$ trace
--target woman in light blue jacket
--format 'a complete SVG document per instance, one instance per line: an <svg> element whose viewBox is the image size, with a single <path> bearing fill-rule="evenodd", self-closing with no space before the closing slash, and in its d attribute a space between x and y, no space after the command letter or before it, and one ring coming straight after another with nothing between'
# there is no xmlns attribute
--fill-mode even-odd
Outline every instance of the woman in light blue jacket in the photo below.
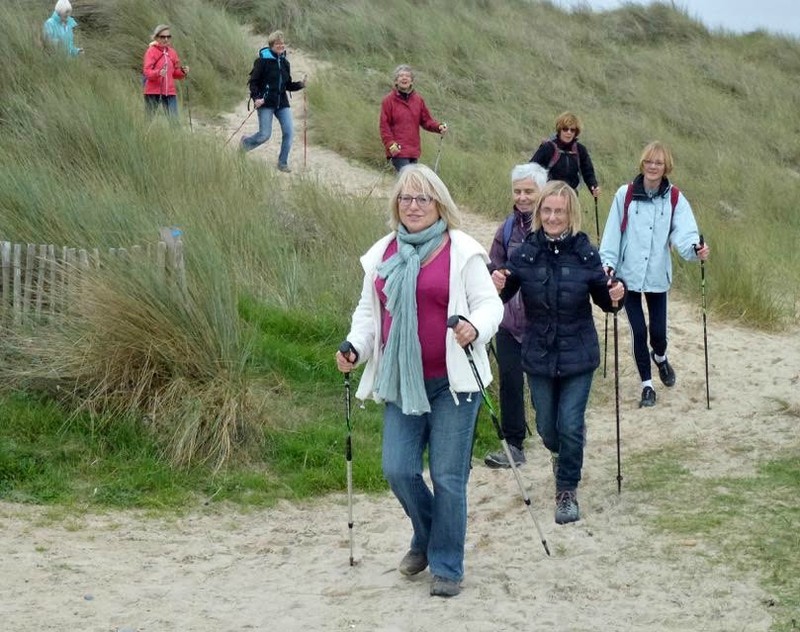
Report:
<svg viewBox="0 0 800 632"><path fill-rule="evenodd" d="M50 18L43 24L43 32L45 41L57 48L61 48L71 56L78 56L84 49L75 47L74 42L73 30L78 24L76 20L71 17L72 7L69 0L58 0L55 6L54 11Z"/></svg>
<svg viewBox="0 0 800 632"><path fill-rule="evenodd" d="M710 251L708 244L700 245L697 225L689 202L667 177L673 169L673 158L670 149L660 142L654 141L646 146L640 158L640 173L632 182L619 188L615 195L600 245L601 261L609 274L618 274L627 284L628 294L625 308L631 329L634 355L642 384L640 407L650 407L656 404L656 395L651 376L651 359L656 364L662 384L670 388L676 381L675 372L667 359L667 296L672 280L671 248L687 261L707 259ZM648 306L650 345L648 349L648 329L643 310L642 297Z"/></svg>

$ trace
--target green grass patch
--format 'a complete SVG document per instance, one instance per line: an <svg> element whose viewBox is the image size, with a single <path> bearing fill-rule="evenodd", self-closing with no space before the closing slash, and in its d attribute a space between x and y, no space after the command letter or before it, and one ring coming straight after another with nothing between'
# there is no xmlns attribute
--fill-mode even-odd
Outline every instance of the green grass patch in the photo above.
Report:
<svg viewBox="0 0 800 632"><path fill-rule="evenodd" d="M699 457L695 450L687 446L671 446L631 457L629 467L637 472L628 484L628 492L641 495L649 509L655 509L654 513L648 512L645 517L656 529L679 537L696 539L716 553L709 558L715 563L747 573L758 572L764 587L772 596L774 625L773 630L781 632L797 629L797 614L800 610L800 527L800 452L797 448L773 460L761 463L754 477L699 477L692 472L692 463Z"/></svg>

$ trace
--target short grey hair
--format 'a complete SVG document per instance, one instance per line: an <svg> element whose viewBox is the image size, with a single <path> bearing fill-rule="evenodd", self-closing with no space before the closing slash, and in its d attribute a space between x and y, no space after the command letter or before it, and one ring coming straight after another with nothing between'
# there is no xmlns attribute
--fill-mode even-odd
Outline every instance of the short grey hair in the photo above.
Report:
<svg viewBox="0 0 800 632"><path fill-rule="evenodd" d="M67 0L58 0L55 5L54 9L55 13L62 16L72 11L71 3Z"/></svg>
<svg viewBox="0 0 800 632"><path fill-rule="evenodd" d="M410 65L404 64L399 64L395 69L393 75L395 83L402 72L407 72L411 74L412 82L414 79L414 74L413 70Z"/></svg>
<svg viewBox="0 0 800 632"><path fill-rule="evenodd" d="M540 189L544 187L548 180L548 170L537 163L529 162L530 163L519 164L513 167L511 174L511 179L512 183L525 179L531 179Z"/></svg>

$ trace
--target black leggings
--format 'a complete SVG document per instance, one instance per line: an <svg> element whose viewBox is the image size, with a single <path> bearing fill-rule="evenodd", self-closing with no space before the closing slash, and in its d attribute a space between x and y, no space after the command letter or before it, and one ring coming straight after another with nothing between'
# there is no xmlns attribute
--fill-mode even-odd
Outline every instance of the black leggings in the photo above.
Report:
<svg viewBox="0 0 800 632"><path fill-rule="evenodd" d="M667 343L667 292L659 293L628 291L625 303L625 308L631 331L634 356L639 374L642 381L650 380L652 376L651 369L651 361L648 345L648 327L645 319L642 302L642 295L646 300L649 319L649 328L650 344L654 353L660 356L666 355Z"/></svg>

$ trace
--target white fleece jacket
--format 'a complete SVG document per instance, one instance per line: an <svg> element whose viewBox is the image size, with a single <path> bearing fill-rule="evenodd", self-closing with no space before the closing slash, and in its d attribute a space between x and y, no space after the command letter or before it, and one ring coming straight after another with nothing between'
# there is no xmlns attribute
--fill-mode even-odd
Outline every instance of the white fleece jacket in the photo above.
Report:
<svg viewBox="0 0 800 632"><path fill-rule="evenodd" d="M488 386L492 378L486 347L496 332L503 315L503 306L487 269L488 256L482 246L473 238L459 230L448 230L451 242L448 316L459 315L469 320L478 332L478 337L473 343L473 357L484 385ZM376 271L388 246L395 237L395 233L390 233L375 243L361 259L364 275L361 297L352 318L351 329L347 339L355 348L359 357L358 363L367 362L355 396L362 400L369 398L380 401L375 392L375 383L382 356L381 339L381 312L378 294L375 287ZM448 330L446 345L446 362L451 392L477 392L479 389L465 352L456 342L452 331Z"/></svg>

